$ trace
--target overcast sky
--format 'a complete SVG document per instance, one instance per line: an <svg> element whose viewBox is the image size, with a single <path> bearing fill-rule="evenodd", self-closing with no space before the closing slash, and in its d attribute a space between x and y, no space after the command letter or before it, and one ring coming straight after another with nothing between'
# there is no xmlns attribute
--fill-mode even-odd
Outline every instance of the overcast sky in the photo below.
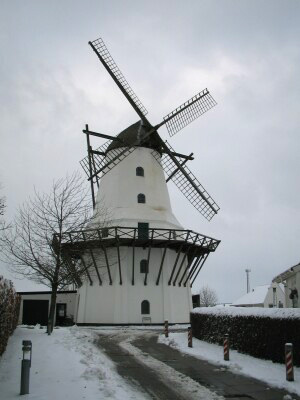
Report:
<svg viewBox="0 0 300 400"><path fill-rule="evenodd" d="M245 268L251 268L251 287L270 283L274 276L300 261L300 187L299 183L300 153L299 127L300 81L300 1L285 0L279 1L213 1L192 0L188 1L65 1L1 0L0 25L1 58L0 65L0 123L1 127L0 162L0 181L8 204L7 219L12 218L16 209L33 191L33 187L47 191L53 180L79 168L78 161L85 155L86 145L82 130L87 122L92 130L114 135L137 120L137 116L92 52L87 42L102 36L123 73L149 112L149 119L154 124L160 122L163 116L204 88L208 88L219 104L168 141L177 151L188 154L193 151L196 157L188 166L221 207L219 214L209 223L191 206L174 185L169 186L173 210L184 227L222 240L215 254L210 255L196 283L194 290L204 285L214 288L221 302L232 302L247 291ZM17 290L27 290L36 288L31 282L14 280ZM7 277L11 276L2 264L0 271ZM160 132L164 140L169 138L164 127Z"/></svg>

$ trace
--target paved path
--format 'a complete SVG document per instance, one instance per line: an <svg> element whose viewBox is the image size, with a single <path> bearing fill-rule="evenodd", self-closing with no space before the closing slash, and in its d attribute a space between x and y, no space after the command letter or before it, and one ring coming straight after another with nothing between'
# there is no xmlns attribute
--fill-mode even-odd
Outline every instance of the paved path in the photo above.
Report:
<svg viewBox="0 0 300 400"><path fill-rule="evenodd" d="M100 335L98 344L115 363L119 374L139 388L143 388L146 393L153 399L171 400L197 398L192 396L190 392L184 393L185 389L185 382L181 380L181 387L172 387L169 377L160 370L156 369L154 364L144 363L131 352L120 347L120 343L126 341L138 349L147 362L147 355L149 358L165 365L180 373L226 399L245 400L249 399L256 400L282 400L287 391L270 387L266 384L255 379L232 373L226 368L217 366L182 353L177 350L163 344L157 343L157 333L153 332L141 333L131 336L127 333L120 333L112 335ZM292 395L293 399L300 400L300 396Z"/></svg>

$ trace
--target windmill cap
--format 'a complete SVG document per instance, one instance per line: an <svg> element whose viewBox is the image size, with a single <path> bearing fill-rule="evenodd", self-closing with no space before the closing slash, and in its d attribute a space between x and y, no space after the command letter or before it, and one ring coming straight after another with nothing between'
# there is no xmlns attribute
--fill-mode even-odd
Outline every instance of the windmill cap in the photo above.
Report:
<svg viewBox="0 0 300 400"><path fill-rule="evenodd" d="M137 140L139 132L141 128L141 121L138 121L125 129L116 136L121 141L113 140L108 147L106 151L107 152L111 150L124 147L133 145ZM142 144L138 145L138 147L144 147L156 150L160 153L162 152L161 145L161 140L159 135L156 131L150 135Z"/></svg>

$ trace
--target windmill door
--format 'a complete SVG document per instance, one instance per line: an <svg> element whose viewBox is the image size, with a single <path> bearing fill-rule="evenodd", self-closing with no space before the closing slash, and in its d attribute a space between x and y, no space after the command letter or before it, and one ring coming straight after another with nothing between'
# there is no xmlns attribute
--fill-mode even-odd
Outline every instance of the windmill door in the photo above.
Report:
<svg viewBox="0 0 300 400"><path fill-rule="evenodd" d="M142 239L144 240L149 238L149 223L138 223L138 239Z"/></svg>

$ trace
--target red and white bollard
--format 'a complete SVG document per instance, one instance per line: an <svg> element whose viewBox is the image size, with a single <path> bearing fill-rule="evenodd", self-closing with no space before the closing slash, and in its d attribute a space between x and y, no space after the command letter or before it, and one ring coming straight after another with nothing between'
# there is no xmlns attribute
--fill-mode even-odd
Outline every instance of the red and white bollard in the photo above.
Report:
<svg viewBox="0 0 300 400"><path fill-rule="evenodd" d="M168 320L165 320L164 329L164 333L166 338L168 338L169 334L168 324Z"/></svg>
<svg viewBox="0 0 300 400"><path fill-rule="evenodd" d="M227 334L225 334L224 339L223 346L224 344L224 359L225 361L229 361L229 335Z"/></svg>
<svg viewBox="0 0 300 400"><path fill-rule="evenodd" d="M192 328L190 327L188 327L188 347L193 347L192 344Z"/></svg>
<svg viewBox="0 0 300 400"><path fill-rule="evenodd" d="M285 354L286 372L286 380L289 381L294 381L294 375L293 356L293 344L291 343L286 343L285 346Z"/></svg>

